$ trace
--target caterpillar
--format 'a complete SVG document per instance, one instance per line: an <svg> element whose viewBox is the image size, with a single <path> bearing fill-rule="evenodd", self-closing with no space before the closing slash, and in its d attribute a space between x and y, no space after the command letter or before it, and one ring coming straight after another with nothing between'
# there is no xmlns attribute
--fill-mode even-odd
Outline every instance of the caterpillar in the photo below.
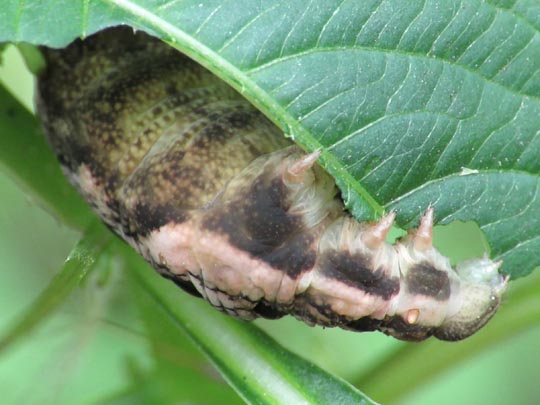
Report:
<svg viewBox="0 0 540 405"><path fill-rule="evenodd" d="M333 179L317 164L318 152L307 154L289 141L268 119L223 82L179 52L147 34L119 27L101 32L59 50L42 48L48 66L38 77L37 110L47 138L68 178L105 223L141 254L159 273L190 293L205 299L218 310L247 321L257 317L276 318L289 314L309 324L360 331L378 331L407 341L421 341L431 336L448 341L460 340L479 330L497 311L508 280L498 272L500 264L485 257L459 263L455 268L432 246L433 208L427 208L418 228L391 245L385 239L396 215L392 211L375 223L359 222L347 213Z"/></svg>

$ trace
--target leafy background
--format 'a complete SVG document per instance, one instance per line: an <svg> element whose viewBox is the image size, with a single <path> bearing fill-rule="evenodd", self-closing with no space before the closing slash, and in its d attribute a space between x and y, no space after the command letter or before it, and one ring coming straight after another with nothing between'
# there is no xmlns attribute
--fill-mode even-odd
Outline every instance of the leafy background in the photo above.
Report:
<svg viewBox="0 0 540 405"><path fill-rule="evenodd" d="M527 275L538 262L537 165L539 51L536 2L427 1L343 2L270 1L254 6L252 2L65 1L9 2L0 14L0 39L62 45L81 33L89 33L108 24L125 21L165 38L213 70L247 96L307 150L324 145L323 162L342 187L345 199L358 218L367 218L388 208L398 209L400 225L412 226L423 208L433 202L441 223L474 219L486 235L494 256L505 258L506 271L516 276ZM249 368L240 359L257 359L254 373L269 370L270 392L302 397L311 402L321 402L321 390L341 396L342 402L361 395L285 351L254 329L215 314L155 277L114 238L93 252L96 240L111 238L99 228L87 235L71 255L78 270L59 273L79 275L83 283L71 293L78 279L57 277L48 285L79 236L62 223L80 230L87 214L55 175L44 176L48 156L38 147L34 154L16 152L17 136L3 128L1 163L19 186L2 177L0 277L4 277L2 323L5 336L21 336L63 298L62 309L27 340L4 347L0 364L0 387L10 402L66 402L152 400L160 402L233 403L241 401L211 369L186 334L204 351L246 400L271 403L257 379L242 380ZM458 344L435 342L412 346L378 335L308 328L291 319L256 323L284 346L354 383L377 400L424 403L458 401L484 403L532 402L538 395L538 324L540 309L537 274L512 283L507 301L493 322L476 336ZM454 223L438 235L438 245L455 260L480 254L487 247L474 225ZM4 77L28 103L28 81L4 72ZM23 321L16 324L24 307L47 285L52 286ZM13 119L16 108L7 103L1 109L5 123ZM16 121L32 133L31 118ZM312 382L326 381L331 388L314 389ZM204 335L204 324L223 328ZM84 278L84 268L94 269ZM458 241L457 249L448 239Z"/></svg>

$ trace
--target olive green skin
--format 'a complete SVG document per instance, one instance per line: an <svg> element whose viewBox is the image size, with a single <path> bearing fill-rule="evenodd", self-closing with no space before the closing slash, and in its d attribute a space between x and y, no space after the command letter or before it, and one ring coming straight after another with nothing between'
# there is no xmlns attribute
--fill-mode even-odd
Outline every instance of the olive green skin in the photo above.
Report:
<svg viewBox="0 0 540 405"><path fill-rule="evenodd" d="M289 313L311 325L336 326L357 331L379 330L402 340L419 341L433 335L444 340L462 340L482 327L497 310L506 283L497 270L499 264L484 258L467 262L456 269L430 244L434 210L428 209L418 229L392 246L383 240L392 223L393 213L376 224L358 222L346 213L333 179L316 164L317 153L306 155L291 143L272 123L231 88L191 60L156 39L127 28L113 28L76 42L62 50L42 49L48 66L38 79L37 109L46 135L67 176L105 223L136 249L160 273L190 293L202 297L223 312L247 320L261 316L274 319Z"/></svg>
<svg viewBox="0 0 540 405"><path fill-rule="evenodd" d="M117 28L93 37L86 41L78 41L63 51L43 49L49 68L41 75L38 86L38 110L48 139L70 177L85 165L105 195L90 195L78 180L73 183L93 206L102 206L105 222L117 230L119 221L128 221L122 227L129 234L145 233L151 219L164 223L168 218L157 219L163 214L173 215L208 204L223 186L257 157L290 145L277 128L227 85L192 61L175 50L143 34L134 35L130 28ZM121 216L115 208L126 194L140 201L136 211ZM110 211L103 206L105 200Z"/></svg>

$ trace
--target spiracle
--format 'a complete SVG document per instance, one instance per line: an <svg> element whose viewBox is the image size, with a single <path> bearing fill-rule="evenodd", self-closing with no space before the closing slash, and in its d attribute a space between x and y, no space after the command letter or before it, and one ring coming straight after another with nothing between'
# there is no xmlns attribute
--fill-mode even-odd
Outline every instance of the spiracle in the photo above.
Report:
<svg viewBox="0 0 540 405"><path fill-rule="evenodd" d="M289 313L308 324L362 331L378 330L402 340L420 341L432 335L444 340L460 340L480 329L497 312L507 281L498 271L500 264L485 257L460 263L455 268L432 246L433 208L427 208L418 229L391 245L385 239L394 219L393 211L375 223L359 222L347 213L333 179L317 164L318 152L306 154L290 142L270 121L228 86L194 62L155 38L124 28L112 28L73 43L63 50L42 49L48 65L38 79L37 107L45 133L67 176L107 225L134 247L158 272L192 294L201 296L220 311L248 321L257 317L278 318Z"/></svg>

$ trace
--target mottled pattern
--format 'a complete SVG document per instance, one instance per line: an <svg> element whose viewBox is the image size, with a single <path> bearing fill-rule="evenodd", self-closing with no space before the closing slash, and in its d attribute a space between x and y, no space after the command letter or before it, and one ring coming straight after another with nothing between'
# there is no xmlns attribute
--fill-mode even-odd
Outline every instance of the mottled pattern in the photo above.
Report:
<svg viewBox="0 0 540 405"><path fill-rule="evenodd" d="M316 163L318 152L307 155L291 144L274 125L235 92L204 69L166 45L142 33L134 34L129 28L115 28L74 43L64 50L43 49L48 65L38 80L38 111L46 134L68 177L106 223L136 249L161 274L192 295L203 298L220 311L249 321L259 316L276 319L288 313L309 324L363 331L378 330L400 339L418 341L433 335L444 340L463 339L482 327L497 310L506 283L497 271L499 264L484 258L462 263L455 269L432 245L433 209L427 209L418 229L393 245L384 241L395 217L392 213L373 224L358 222L346 213L333 181Z"/></svg>
<svg viewBox="0 0 540 405"><path fill-rule="evenodd" d="M228 181L256 157L288 145L275 127L235 92L212 75L173 49L142 34L136 35L128 28L107 31L86 41L77 41L64 51L43 49L49 65L38 82L38 108L47 135L61 161L72 177L78 177L81 166L87 167L97 188L98 196L82 186L80 178L73 182L95 207L106 205L111 210L104 216L109 225L129 236L144 234L169 222L186 220L186 211L207 204Z"/></svg>

